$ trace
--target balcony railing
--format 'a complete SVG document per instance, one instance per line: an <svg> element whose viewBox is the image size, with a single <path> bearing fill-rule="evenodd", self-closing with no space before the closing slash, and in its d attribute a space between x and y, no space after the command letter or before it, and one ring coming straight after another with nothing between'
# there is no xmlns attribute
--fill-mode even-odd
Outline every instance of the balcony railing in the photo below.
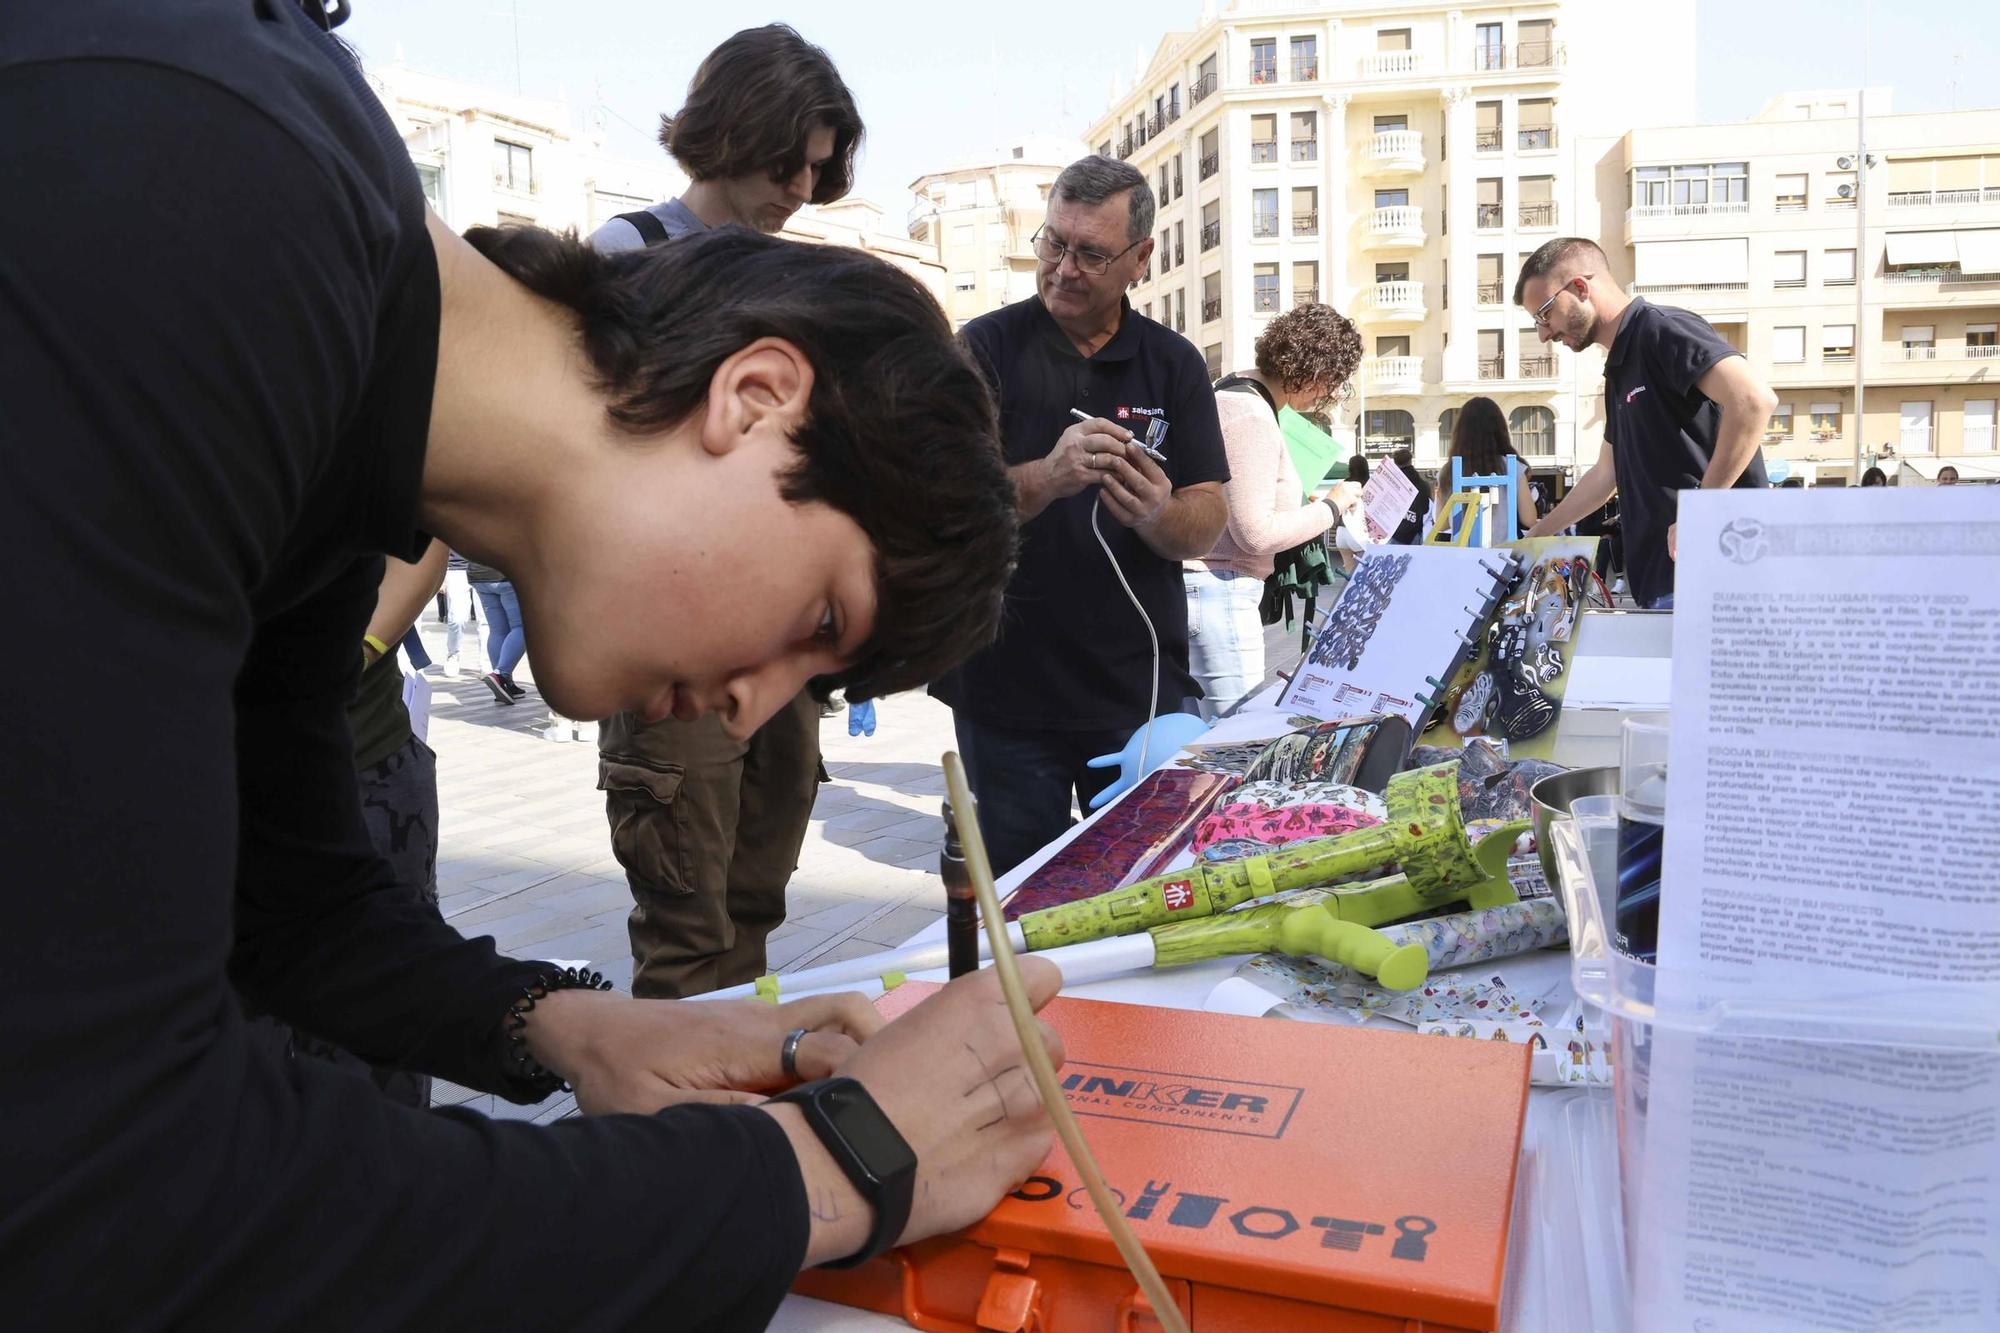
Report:
<svg viewBox="0 0 2000 1333"><path fill-rule="evenodd" d="M1964 356L1969 359L2000 359L2000 345L1990 344L1975 344L1967 343L1964 349Z"/></svg>
<svg viewBox="0 0 2000 1333"><path fill-rule="evenodd" d="M1906 361L1928 361L1937 359L1937 347L1933 344L1903 344L1901 347L1902 359Z"/></svg>
<svg viewBox="0 0 2000 1333"><path fill-rule="evenodd" d="M1220 297L1205 299L1202 304L1202 316L1204 322L1213 322L1220 318L1222 307L1222 301Z"/></svg>
<svg viewBox="0 0 2000 1333"><path fill-rule="evenodd" d="M1380 240L1420 245L1423 240L1423 217L1421 208L1413 206L1392 206L1374 209L1370 219L1370 235Z"/></svg>
<svg viewBox="0 0 2000 1333"><path fill-rule="evenodd" d="M1366 362L1370 385L1382 390L1394 387L1421 387L1424 360L1416 356L1377 356Z"/></svg>
<svg viewBox="0 0 2000 1333"><path fill-rule="evenodd" d="M1783 195L1775 197L1774 206L1776 212L1783 213L1802 212L1807 211L1807 204L1803 196L1791 195Z"/></svg>
<svg viewBox="0 0 2000 1333"><path fill-rule="evenodd" d="M1517 133L1517 150L1524 152L1552 149L1557 143L1555 127L1550 126L1521 127Z"/></svg>
<svg viewBox="0 0 2000 1333"><path fill-rule="evenodd" d="M1751 209L1747 201L1715 201L1696 203L1635 205L1627 210L1627 221L1659 218L1727 214L1747 214Z"/></svg>
<svg viewBox="0 0 2000 1333"><path fill-rule="evenodd" d="M1273 163L1278 160L1278 142L1274 139L1263 141L1252 141L1250 161L1254 164Z"/></svg>
<svg viewBox="0 0 2000 1333"><path fill-rule="evenodd" d="M1177 236L1173 251L1173 263L1176 268L1185 264L1184 253L1184 246L1181 242L1181 238Z"/></svg>
<svg viewBox="0 0 2000 1333"><path fill-rule="evenodd" d="M1500 283L1481 283L1476 288L1476 302L1481 305L1501 305L1505 303L1504 285Z"/></svg>
<svg viewBox="0 0 2000 1333"><path fill-rule="evenodd" d="M1492 71L1507 68L1507 51L1503 45L1494 45L1482 44L1474 46L1473 53L1472 66L1475 71Z"/></svg>
<svg viewBox="0 0 2000 1333"><path fill-rule="evenodd" d="M1477 229L1497 229L1502 226L1504 214L1503 205L1496 203L1482 203L1477 205L1475 224Z"/></svg>
<svg viewBox="0 0 2000 1333"><path fill-rule="evenodd" d="M1822 348L1822 363L1852 363L1855 358L1854 350L1850 348Z"/></svg>
<svg viewBox="0 0 2000 1333"><path fill-rule="evenodd" d="M1360 78L1367 79L1417 76L1426 72L1426 62L1422 53L1410 50L1371 53L1362 57L1360 61Z"/></svg>
<svg viewBox="0 0 2000 1333"><path fill-rule="evenodd" d="M1377 132L1370 142L1368 155L1371 162L1382 165L1412 170L1422 170L1424 162L1422 132L1402 130Z"/></svg>
<svg viewBox="0 0 2000 1333"><path fill-rule="evenodd" d="M1661 292L1716 291L1744 291L1748 289L1748 282L1715 282L1703 283L1683 281L1672 281L1663 283L1633 284L1628 290L1637 294L1647 294Z"/></svg>
<svg viewBox="0 0 2000 1333"><path fill-rule="evenodd" d="M1319 216L1317 211L1293 214L1292 229L1294 236L1317 236L1319 228Z"/></svg>
<svg viewBox="0 0 2000 1333"><path fill-rule="evenodd" d="M1566 50L1562 43L1550 41L1518 43L1515 49L1515 63L1517 68L1542 68L1564 64L1566 60Z"/></svg>
<svg viewBox="0 0 2000 1333"><path fill-rule="evenodd" d="M2000 277L1981 274L1965 274L1955 264L1951 266L1932 266L1891 270L1885 273L1885 279L1891 283L1934 283L1942 285L1989 284L2000 282Z"/></svg>
<svg viewBox="0 0 2000 1333"><path fill-rule="evenodd" d="M1494 357L1477 360L1477 378L1481 380L1499 380L1505 378L1505 357Z"/></svg>
<svg viewBox="0 0 2000 1333"><path fill-rule="evenodd" d="M1308 305L1317 303L1319 298L1319 291L1316 287L1295 288L1293 295L1293 302L1294 306Z"/></svg>
<svg viewBox="0 0 2000 1333"><path fill-rule="evenodd" d="M1116 156L1120 159L1130 159L1138 143L1130 135L1120 139L1117 146Z"/></svg>
<svg viewBox="0 0 2000 1333"><path fill-rule="evenodd" d="M1496 152L1501 151L1504 141L1503 131L1496 127L1476 129L1474 137L1475 152Z"/></svg>
<svg viewBox="0 0 2000 1333"><path fill-rule="evenodd" d="M1219 81L1215 74L1211 73L1200 77L1190 88L1189 101L1190 108L1198 104L1217 89Z"/></svg>
<svg viewBox="0 0 2000 1333"><path fill-rule="evenodd" d="M1203 223L1200 235L1200 250L1205 252L1216 247L1220 243L1221 225L1219 221Z"/></svg>
<svg viewBox="0 0 2000 1333"><path fill-rule="evenodd" d="M1932 433L1929 427L1914 427L1904 426L1900 432L1900 449L1905 453L1928 454L1932 452Z"/></svg>
<svg viewBox="0 0 2000 1333"><path fill-rule="evenodd" d="M1291 77L1294 82L1312 82L1318 79L1318 65L1315 57L1294 57L1291 61Z"/></svg>
<svg viewBox="0 0 2000 1333"><path fill-rule="evenodd" d="M1148 119L1147 126L1149 137L1156 137L1160 135L1168 122L1164 112L1156 112Z"/></svg>
<svg viewBox="0 0 2000 1333"><path fill-rule="evenodd" d="M1373 287L1372 298L1374 308L1379 312L1404 314L1421 319L1424 313L1424 284L1420 281L1394 279L1377 282Z"/></svg>
<svg viewBox="0 0 2000 1333"><path fill-rule="evenodd" d="M1219 153L1209 153L1200 158L1198 166L1198 179L1205 180L1215 175L1219 169Z"/></svg>
<svg viewBox="0 0 2000 1333"><path fill-rule="evenodd" d="M1971 204L2000 204L2000 187L1987 187L1983 189L1961 189L1930 191L1913 191L1893 192L1887 197L1890 207L1959 206Z"/></svg>
<svg viewBox="0 0 2000 1333"><path fill-rule="evenodd" d="M1278 82L1277 66L1274 57L1270 62L1254 60L1250 64L1249 82L1254 85L1273 84Z"/></svg>
<svg viewBox="0 0 2000 1333"><path fill-rule="evenodd" d="M1277 214L1256 213L1252 219L1252 238L1269 238L1278 236L1281 232Z"/></svg>
<svg viewBox="0 0 2000 1333"><path fill-rule="evenodd" d="M1543 379L1554 378L1556 371L1556 359L1552 354L1538 356L1523 356L1519 363L1521 379Z"/></svg>
<svg viewBox="0 0 2000 1333"><path fill-rule="evenodd" d="M1995 431L1993 427L1979 427L1969 426L1962 429L1962 447L1965 452L1992 452L1995 447Z"/></svg>
<svg viewBox="0 0 2000 1333"><path fill-rule="evenodd" d="M1314 139L1292 139L1290 159L1294 162L1312 162L1318 160L1318 140Z"/></svg>
<svg viewBox="0 0 2000 1333"><path fill-rule="evenodd" d="M1546 227L1555 227L1557 220L1557 205L1553 202L1535 202L1518 205L1518 225L1525 228Z"/></svg>
<svg viewBox="0 0 2000 1333"><path fill-rule="evenodd" d="M1279 293L1275 287L1256 289L1253 293L1253 311L1257 313L1275 313L1280 309L1279 300Z"/></svg>

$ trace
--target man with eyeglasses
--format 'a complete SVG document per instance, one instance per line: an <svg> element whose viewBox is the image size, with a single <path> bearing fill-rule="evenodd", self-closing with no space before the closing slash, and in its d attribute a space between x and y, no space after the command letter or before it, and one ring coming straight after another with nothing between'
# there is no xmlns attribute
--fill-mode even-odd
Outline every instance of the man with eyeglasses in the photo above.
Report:
<svg viewBox="0 0 2000 1333"><path fill-rule="evenodd" d="M1070 826L1072 799L1082 810L1116 773L1085 766L1090 758L1118 751L1147 718L1157 685L1157 712L1188 711L1201 690L1189 670L1187 610L1179 563L1209 551L1228 517L1221 487L1229 475L1205 359L1185 338L1135 313L1124 295L1150 261L1155 201L1144 175L1124 162L1093 155L1068 166L1053 185L1044 224L1031 239L1038 262L1036 295L970 322L962 332L996 389L1005 454L1015 486L1023 539L998 642L934 684L931 692L951 707L996 872L1015 866ZM1167 425L1159 463L1133 441L1155 420ZM1154 649L1147 622L1158 635L1159 676L1154 677Z"/></svg>
<svg viewBox="0 0 2000 1333"><path fill-rule="evenodd" d="M1513 297L1531 315L1542 344L1557 340L1576 353L1593 344L1605 349L1606 440L1597 460L1560 503L1529 530L1528 537L1552 535L1603 507L1615 493L1620 498L1627 574L1634 598L1643 608L1672 608L1677 497L1680 490L1767 486L1759 442L1777 398L1744 357L1697 314L1628 296L1610 276L1605 254L1592 240L1571 237L1548 241L1525 261Z"/></svg>

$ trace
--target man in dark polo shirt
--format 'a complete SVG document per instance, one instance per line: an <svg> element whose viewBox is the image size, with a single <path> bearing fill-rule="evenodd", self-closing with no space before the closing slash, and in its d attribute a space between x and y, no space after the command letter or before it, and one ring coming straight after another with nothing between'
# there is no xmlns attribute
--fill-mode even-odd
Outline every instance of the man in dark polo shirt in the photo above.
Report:
<svg viewBox="0 0 2000 1333"><path fill-rule="evenodd" d="M1011 868L1069 827L1073 797L1081 808L1115 776L1115 770L1086 768L1087 759L1119 750L1149 716L1181 710L1201 692L1189 670L1187 622L1179 561L1207 552L1227 520L1221 484L1228 476L1214 398L1203 357L1187 340L1134 313L1124 294L1149 263L1155 202L1145 176L1123 162L1092 155L1067 167L1052 187L1046 220L1034 238L1038 295L972 321L962 332L996 389L1005 454L1016 489L1023 539L998 642L934 684L932 693L951 706L996 873ZM1156 419L1167 423L1160 464L1132 441ZM1159 670L1155 679L1148 620L1158 638Z"/></svg>
<svg viewBox="0 0 2000 1333"><path fill-rule="evenodd" d="M1603 250L1586 238L1560 238L1544 244L1525 261L1514 292L1515 301L1531 314L1542 342L1559 341L1576 352L1591 344L1605 348L1606 448L1563 500L1528 531L1529 538L1553 534L1601 508L1615 494L1620 498L1627 573L1634 599L1643 607L1672 608L1674 529L1680 490L1767 486L1759 441L1777 399L1739 352L1697 314L1628 296L1611 277Z"/></svg>

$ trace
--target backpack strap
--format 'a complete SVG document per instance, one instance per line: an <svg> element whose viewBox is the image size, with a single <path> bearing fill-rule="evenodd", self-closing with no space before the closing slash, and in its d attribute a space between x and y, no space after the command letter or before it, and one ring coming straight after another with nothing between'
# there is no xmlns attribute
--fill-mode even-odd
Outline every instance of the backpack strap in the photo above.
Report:
<svg viewBox="0 0 2000 1333"><path fill-rule="evenodd" d="M1262 383L1239 374L1230 374L1217 381L1213 389L1217 392L1231 391L1242 392L1253 392L1264 400L1275 417L1278 411L1273 395Z"/></svg>
<svg viewBox="0 0 2000 1333"><path fill-rule="evenodd" d="M666 242L670 236L661 220L649 211L640 210L617 214L615 219L625 221L637 231L645 245L650 246Z"/></svg>

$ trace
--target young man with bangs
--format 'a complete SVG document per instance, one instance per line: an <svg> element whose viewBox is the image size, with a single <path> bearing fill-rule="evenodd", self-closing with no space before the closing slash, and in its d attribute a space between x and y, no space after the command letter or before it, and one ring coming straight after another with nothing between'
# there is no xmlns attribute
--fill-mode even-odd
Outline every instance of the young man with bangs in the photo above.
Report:
<svg viewBox="0 0 2000 1333"><path fill-rule="evenodd" d="M732 230L616 256L532 229L478 229L461 241L428 214L404 145L315 2L73 0L0 9L0 176L29 206L0 211L0 530L10 622L24 643L64 641L82 624L111 627L98 653L6 655L0 686L43 705L0 744L1 901L0 1282L9 1323L25 1327L763 1327L798 1270L969 1225L1043 1159L1050 1137L991 975L965 977L891 1026L855 997L694 1005L613 995L547 961L506 959L394 891L362 823L345 716L386 555L413 557L434 537L513 576L550 704L571 716L717 714L728 734L747 736L817 676L870 692L914 686L992 637L1013 556L1015 509L989 397L934 301L907 276L868 255ZM252 1043L238 996L369 1059L529 1103L571 1084L585 1115L547 1126L393 1105L368 1080ZM131 247L116 200L155 197L147 247ZM160 687L161 706L109 709L135 670ZM1055 991L1054 969L1026 960L1038 1002Z"/></svg>
<svg viewBox="0 0 2000 1333"><path fill-rule="evenodd" d="M683 997L748 982L766 971L766 939L786 918L786 892L807 833L820 773L819 700L805 688L748 738L728 735L715 717L672 716L650 721L629 711L604 720L599 730L599 788L604 792L614 854L625 870L635 906L628 920L636 996ZM660 142L694 181L681 197L608 220L590 238L599 251L623 251L733 224L774 234L807 202L826 203L846 195L863 129L852 98L827 55L786 25L774 24L737 33L702 61L679 114L661 117Z"/></svg>

